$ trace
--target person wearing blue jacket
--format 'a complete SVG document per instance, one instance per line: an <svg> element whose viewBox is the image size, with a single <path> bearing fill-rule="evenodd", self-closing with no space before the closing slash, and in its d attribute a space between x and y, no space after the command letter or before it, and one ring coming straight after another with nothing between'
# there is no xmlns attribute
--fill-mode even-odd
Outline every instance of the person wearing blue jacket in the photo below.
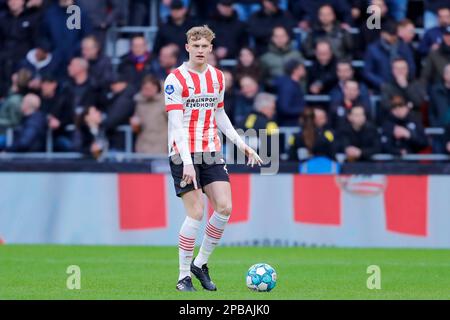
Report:
<svg viewBox="0 0 450 320"><path fill-rule="evenodd" d="M421 41L417 50L420 54L423 57L427 56L430 50L434 50L438 48L442 42L443 32L443 28L450 25L450 7L446 6L447 7L440 7L437 11L438 21L439 25L430 29L426 30L426 31Z"/></svg>

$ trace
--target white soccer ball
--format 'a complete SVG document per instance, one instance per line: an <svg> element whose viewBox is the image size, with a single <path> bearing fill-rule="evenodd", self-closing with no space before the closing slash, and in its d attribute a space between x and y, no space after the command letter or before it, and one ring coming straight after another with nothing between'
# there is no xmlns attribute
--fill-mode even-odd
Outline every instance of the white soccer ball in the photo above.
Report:
<svg viewBox="0 0 450 320"><path fill-rule="evenodd" d="M252 266L249 269L246 276L246 284L248 288L254 291L263 292L268 292L272 290L276 286L277 276L275 269L269 265L264 263L260 263Z"/></svg>

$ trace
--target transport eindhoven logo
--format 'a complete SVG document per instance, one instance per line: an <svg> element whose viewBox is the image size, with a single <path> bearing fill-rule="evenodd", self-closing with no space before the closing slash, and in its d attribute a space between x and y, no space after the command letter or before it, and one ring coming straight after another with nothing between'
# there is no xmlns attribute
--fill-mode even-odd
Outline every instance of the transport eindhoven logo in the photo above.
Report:
<svg viewBox="0 0 450 320"><path fill-rule="evenodd" d="M345 176L336 176L336 182L340 189L354 195L363 196L369 196L367 197L376 196L381 194L385 191L387 184L387 180L385 176L379 175L351 175Z"/></svg>

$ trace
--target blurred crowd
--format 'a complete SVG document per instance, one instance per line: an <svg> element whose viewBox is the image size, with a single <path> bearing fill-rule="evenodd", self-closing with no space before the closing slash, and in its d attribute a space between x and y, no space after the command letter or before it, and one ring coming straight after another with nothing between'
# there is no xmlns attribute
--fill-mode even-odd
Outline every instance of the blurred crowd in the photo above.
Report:
<svg viewBox="0 0 450 320"><path fill-rule="evenodd" d="M266 129L268 134L279 134L279 127L300 128L299 132L289 137L289 150L284 150L291 160L300 160L302 151L310 155L334 158L337 153L345 154L348 161L368 161L375 154L450 153L450 0L396 1L376 0L160 0L155 8L149 0L0 0L0 150L8 152L40 152L45 150L47 131L51 130L54 152L80 152L96 157L108 150L125 151L124 133L118 128L125 125L132 127L135 138L134 153L165 154L167 147L167 116L162 95L161 84L169 73L187 58L184 48L186 31L194 25L207 24L215 31L214 50L208 61L224 71L226 87L225 108L235 127L245 129ZM130 51L116 60L106 54L108 28L115 26L148 26L154 7L159 24L154 42L150 43L144 34L126 34ZM80 29L69 29L67 8L75 4L81 8ZM375 5L380 16L380 28L373 29L367 21L372 14L367 12L368 5ZM424 132L427 127L444 129L444 134L431 137ZM8 133L14 132L13 143L8 143Z"/></svg>

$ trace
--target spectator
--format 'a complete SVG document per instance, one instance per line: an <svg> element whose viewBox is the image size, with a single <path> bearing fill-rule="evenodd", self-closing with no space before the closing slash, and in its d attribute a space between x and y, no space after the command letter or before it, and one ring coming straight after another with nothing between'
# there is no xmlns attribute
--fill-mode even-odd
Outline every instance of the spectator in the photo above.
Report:
<svg viewBox="0 0 450 320"><path fill-rule="evenodd" d="M393 78L388 82L381 85L381 98L382 116L386 116L390 111L390 101L395 96L401 96L408 102L412 103L412 111L417 119L422 122L421 108L426 96L425 90L419 81L414 80L414 75L409 75L409 67L407 61L402 58L396 58L391 65Z"/></svg>
<svg viewBox="0 0 450 320"><path fill-rule="evenodd" d="M149 51L147 42L143 35L135 35L131 41L131 48L130 52L125 55L121 57L120 62L118 69L119 73L124 76L127 81L136 88L139 88L142 80L144 76L152 73L151 56Z"/></svg>
<svg viewBox="0 0 450 320"><path fill-rule="evenodd" d="M444 138L445 144L445 152L449 154L450 154L450 126L447 126L445 132Z"/></svg>
<svg viewBox="0 0 450 320"><path fill-rule="evenodd" d="M445 66L450 63L450 25L444 29L443 34L443 41L438 49L430 52L424 63L424 66L422 70L422 80L425 84L432 85L440 82L443 76L443 71Z"/></svg>
<svg viewBox="0 0 450 320"><path fill-rule="evenodd" d="M448 0L424 0L424 28L426 29L430 29L439 25L439 20L437 15L438 15L439 8L445 7L449 8Z"/></svg>
<svg viewBox="0 0 450 320"><path fill-rule="evenodd" d="M285 65L285 75L277 79L276 83L277 103L277 109L278 123L282 126L296 126L305 106L304 92L302 88L302 81L306 76L305 68L300 60L290 60Z"/></svg>
<svg viewBox="0 0 450 320"><path fill-rule="evenodd" d="M263 75L264 84L269 88L273 88L275 78L284 75L284 65L290 60L296 59L302 61L303 59L302 55L296 50L293 47L290 40L288 31L283 26L274 27L272 35L271 42L269 45L269 50L260 59Z"/></svg>
<svg viewBox="0 0 450 320"><path fill-rule="evenodd" d="M430 106L429 113L430 125L433 127L444 127L450 125L450 64L447 64L444 69L443 77L443 81L432 86L430 97Z"/></svg>
<svg viewBox="0 0 450 320"><path fill-rule="evenodd" d="M267 51L273 30L277 26L283 26L287 30L291 30L296 25L290 14L279 8L278 4L279 0L261 0L262 8L251 16L248 22L248 28L250 36L253 37L255 44L255 50L258 56Z"/></svg>
<svg viewBox="0 0 450 320"><path fill-rule="evenodd" d="M376 128L369 122L367 120L366 112L364 107L359 105L355 105L348 111L347 118L348 122L338 131L336 144L337 144L338 151L344 153L346 156L347 161L353 162L354 161L370 161L373 155L381 152L380 138Z"/></svg>
<svg viewBox="0 0 450 320"><path fill-rule="evenodd" d="M225 111L229 118L232 122L234 124L236 104L236 97L235 82L232 71L227 70L222 70L224 75L225 89L225 94L224 98L225 104L224 109L225 107Z"/></svg>
<svg viewBox="0 0 450 320"><path fill-rule="evenodd" d="M102 90L108 87L112 77L113 69L111 59L107 56L103 54L101 49L101 45L95 36L89 36L84 38L81 45L82 49L82 56L89 64L89 77L95 81L96 87Z"/></svg>
<svg viewBox="0 0 450 320"><path fill-rule="evenodd" d="M332 6L330 4L326 4L320 7L318 15L319 15L319 20L317 25L313 27L312 31L308 35L302 45L305 56L309 59L314 58L316 44L318 40L325 39L331 44L333 52L337 58L349 58L352 56L353 46L353 42L352 35L345 29L341 27L336 19L336 16Z"/></svg>
<svg viewBox="0 0 450 320"><path fill-rule="evenodd" d="M382 135L381 139L383 152L395 155L405 155L419 152L428 145L427 138L422 124L414 118L414 117L410 112L410 107L406 101L400 96L394 96L391 100L391 108L389 116L384 122L382 128Z"/></svg>
<svg viewBox="0 0 450 320"><path fill-rule="evenodd" d="M302 131L298 134L292 137L289 142L290 146L290 154L289 156L290 160L295 161L303 160L308 156L314 157L319 156L327 157L332 159L335 155L335 141L334 134L328 124L328 119L326 111L318 106L313 108L305 108L305 109L300 121Z"/></svg>
<svg viewBox="0 0 450 320"><path fill-rule="evenodd" d="M258 82L253 77L249 76L244 76L239 80L239 85L240 89L236 97L236 106L234 114L234 121L233 123L237 124L241 124L248 115L252 111L255 97L260 90Z"/></svg>
<svg viewBox="0 0 450 320"><path fill-rule="evenodd" d="M188 16L188 9L184 5L184 3L180 0L172 0L170 7L170 16L167 22L159 26L158 32L155 41L153 51L156 54L158 54L162 47L170 43L174 43L181 49L185 47L186 39L186 33L195 23ZM184 50L180 52L183 56L183 58L187 56Z"/></svg>
<svg viewBox="0 0 450 320"><path fill-rule="evenodd" d="M108 139L110 148L114 150L125 150L125 142L123 138L123 133L117 131L119 126L128 124L130 118L134 112L134 104L133 97L135 93L135 89L130 85L128 83L126 78L122 75L115 75L112 80L109 91L104 93L100 98L95 109L102 113L100 119L96 110L89 110L86 121L90 124L90 129L96 132L104 131Z"/></svg>
<svg viewBox="0 0 450 320"><path fill-rule="evenodd" d="M439 25L427 30L426 31L419 45L418 52L424 57L428 55L430 51L433 51L438 49L443 40L443 32L445 27L450 26L450 9L447 5L446 7L442 7L438 9L437 13L438 17L438 24Z"/></svg>
<svg viewBox="0 0 450 320"><path fill-rule="evenodd" d="M1 50L0 55L0 97L4 97L7 93L8 88L11 84L10 77L17 68L20 61L25 58L26 54L36 45L35 40L38 39L39 23L39 16L33 13L25 8L25 0L8 0L8 10L0 15L0 46Z"/></svg>
<svg viewBox="0 0 450 320"><path fill-rule="evenodd" d="M42 24L43 35L49 40L54 51L52 53L55 58L60 62L62 66L66 66L73 57L80 54L82 39L91 33L92 29L90 21L86 15L81 15L81 24L79 29L69 29L67 26L68 19L67 10L68 7L76 4L74 0L58 0L51 4L44 12ZM84 12L84 8L81 6L81 12Z"/></svg>
<svg viewBox="0 0 450 320"><path fill-rule="evenodd" d="M408 19L403 19L405 20L400 21L398 25L398 31L397 33L399 38L409 49L413 53L414 63L416 66L416 73L411 76L417 77L420 75L422 60L420 55L417 49L417 44L414 40L416 37L415 27L412 21Z"/></svg>
<svg viewBox="0 0 450 320"><path fill-rule="evenodd" d="M41 93L42 105L41 109L47 117L47 125L52 131L55 151L63 151L61 152L75 151L75 148L72 133L66 130L66 126L75 124L75 119L71 96L67 94L63 94L62 89L58 82L56 77L52 76L51 74L43 75L41 87Z"/></svg>
<svg viewBox="0 0 450 320"><path fill-rule="evenodd" d="M128 25L133 26L150 26L150 19L149 15L150 9L150 2L146 0L133 0L131 1L120 1L128 4L127 8L129 13L128 21Z"/></svg>
<svg viewBox="0 0 450 320"><path fill-rule="evenodd" d="M20 63L21 68L29 69L32 73L33 80L31 86L34 89L39 90L42 76L49 73L54 74L59 74L59 63L55 59L51 53L51 48L49 42L44 39L40 40L36 47L28 52L25 59Z"/></svg>
<svg viewBox="0 0 450 320"><path fill-rule="evenodd" d="M344 97L343 89L345 81L350 80L358 81L358 85L360 94L366 101L370 101L370 97L368 89L366 85L362 82L357 80L353 66L351 60L342 59L337 62L336 67L336 72L338 80L337 84L330 92L330 101L343 101Z"/></svg>
<svg viewBox="0 0 450 320"><path fill-rule="evenodd" d="M237 65L235 70L236 80L239 81L243 77L247 75L251 76L259 82L262 77L262 71L259 63L255 57L255 53L252 48L247 47L243 47L240 51Z"/></svg>
<svg viewBox="0 0 450 320"><path fill-rule="evenodd" d="M367 19L364 19L362 24L360 27L362 37L360 37L361 42L362 46L361 49L363 50L373 43L380 39L381 31L383 30L383 26L397 23L390 13L387 5L386 4L385 0L371 0L370 4L378 7L380 11L381 16L379 21L380 21L381 30L378 28L373 28L369 29L367 23Z"/></svg>
<svg viewBox="0 0 450 320"><path fill-rule="evenodd" d="M152 62L152 74L156 76L160 81L164 81L169 74L174 69L178 66L179 50L178 46L174 44L169 44L163 47L162 47L159 53L158 59L154 59Z"/></svg>
<svg viewBox="0 0 450 320"><path fill-rule="evenodd" d="M364 75L366 80L372 88L379 92L383 83L391 81L392 77L391 66L393 61L398 58L403 58L408 64L410 75L415 75L415 66L413 54L410 49L401 41L399 41L397 34L397 24L386 24L382 27L381 34L381 38L369 46L365 56Z"/></svg>
<svg viewBox="0 0 450 320"><path fill-rule="evenodd" d="M89 18L91 22L93 30L94 35L100 44L100 46L104 46L107 31L109 27L125 24L125 18L123 15L123 5L121 0L78 0L78 4L83 7Z"/></svg>
<svg viewBox="0 0 450 320"><path fill-rule="evenodd" d="M209 23L209 25L214 31L216 35L214 42L215 52L219 60L222 59L232 59L237 58L240 48L248 45L248 36L246 28L246 24L240 21L233 7L233 0L219 0L216 7L216 11Z"/></svg>
<svg viewBox="0 0 450 320"><path fill-rule="evenodd" d="M336 64L335 60L330 43L326 40L322 40L317 42L316 46L315 55L315 59L312 66L308 72L309 92L313 94L328 94L331 90L337 83L336 68Z"/></svg>
<svg viewBox="0 0 450 320"><path fill-rule="evenodd" d="M247 116L245 120L240 126L246 130L251 129L255 130L258 138L258 148L259 152L266 150L268 156L271 156L271 140L277 138L279 133L278 130L278 125L275 119L276 109L276 96L265 92L261 92L256 95L254 102L254 110Z"/></svg>
<svg viewBox="0 0 450 320"><path fill-rule="evenodd" d="M89 64L84 58L73 58L67 68L70 79L63 85L63 95L70 96L72 101L72 112L77 122L80 115L91 105L97 100L98 92L92 80L89 76Z"/></svg>
<svg viewBox="0 0 450 320"><path fill-rule="evenodd" d="M164 99L161 93L161 85L160 80L153 76L149 75L144 77L140 92L134 96L135 108L134 116L130 120L130 124L133 128L135 133L137 133L137 139L135 147L136 152L157 155L162 155L167 153L167 143L168 139L167 132L167 114L165 107Z"/></svg>
<svg viewBox="0 0 450 320"><path fill-rule="evenodd" d="M346 0L304 0L300 1L292 1L292 11L295 18L299 22L298 27L306 31L310 29L318 23L319 17L318 13L320 8L325 5L331 5L333 9L337 14L338 20L343 22L349 25L352 23L351 10Z"/></svg>
<svg viewBox="0 0 450 320"><path fill-rule="evenodd" d="M26 69L21 69L17 73L12 74L12 85L10 91L8 95L0 107L0 146L5 146L6 140L6 130L10 128L14 128L20 124L22 116L21 108L23 97L27 94L29 90L28 86L32 78L32 75L30 71Z"/></svg>
<svg viewBox="0 0 450 320"><path fill-rule="evenodd" d="M39 110L41 103L39 96L32 94L28 94L23 98L21 106L22 118L20 125L15 131L14 140L12 146L6 148L6 152L41 152L45 150L46 126L46 119L44 114Z"/></svg>
<svg viewBox="0 0 450 320"><path fill-rule="evenodd" d="M364 108L365 115L370 115L370 102L367 96L363 96L361 95L358 82L354 80L347 80L344 82L343 93L343 98L340 100L331 100L330 105L330 109L331 127L337 131L344 127L347 122L347 116L349 111L355 106L360 106Z"/></svg>

